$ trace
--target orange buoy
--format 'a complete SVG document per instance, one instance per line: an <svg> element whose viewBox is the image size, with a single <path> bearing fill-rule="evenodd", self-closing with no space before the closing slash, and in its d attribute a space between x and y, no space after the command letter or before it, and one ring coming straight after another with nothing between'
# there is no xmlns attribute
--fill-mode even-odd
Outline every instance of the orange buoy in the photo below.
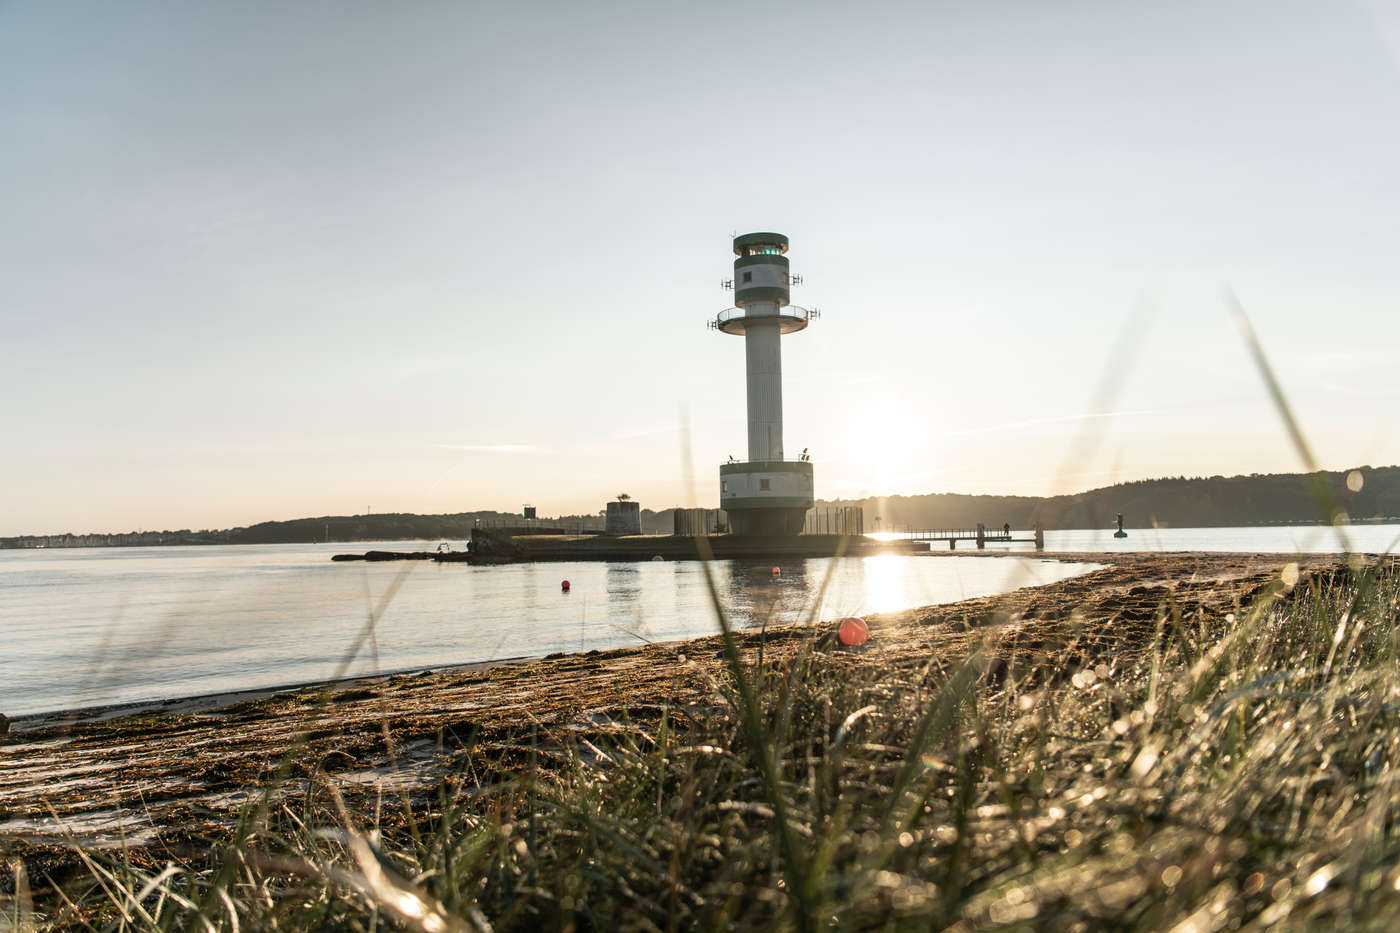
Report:
<svg viewBox="0 0 1400 933"><path fill-rule="evenodd" d="M867 624L861 617L849 617L841 620L837 633L840 643L847 646L858 646L863 644L868 640L869 630Z"/></svg>
<svg viewBox="0 0 1400 933"><path fill-rule="evenodd" d="M570 592L570 583L567 579L562 581L561 586L561 590L564 592Z"/></svg>
<svg viewBox="0 0 1400 933"><path fill-rule="evenodd" d="M773 578L778 578L781 574L780 568L776 566L772 568L771 574Z"/></svg>

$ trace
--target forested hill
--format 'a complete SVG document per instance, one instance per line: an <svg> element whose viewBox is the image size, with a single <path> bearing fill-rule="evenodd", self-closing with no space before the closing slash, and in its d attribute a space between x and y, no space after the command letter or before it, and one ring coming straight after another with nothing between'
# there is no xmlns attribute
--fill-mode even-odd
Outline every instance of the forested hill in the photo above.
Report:
<svg viewBox="0 0 1400 933"><path fill-rule="evenodd" d="M469 538L472 528L479 522L496 525L513 524L524 526L528 523L518 515L488 511L427 515L408 513L392 513L318 517L264 522L231 532L230 543L296 543L322 541L425 540L457 540ZM602 519L596 516L566 516L551 520L582 527L601 527Z"/></svg>
<svg viewBox="0 0 1400 933"><path fill-rule="evenodd" d="M1066 496L1040 497L953 494L949 493L819 502L818 507L864 505L866 530L909 528L970 528L981 522L993 527L1006 523L1025 529L1040 521L1049 529L1110 527L1119 512L1130 527L1196 527L1315 522L1325 519L1315 488L1320 480L1353 521L1400 519L1400 466L1358 468L1362 485L1355 491L1347 486L1349 471L1308 474L1281 474L1196 478L1175 477L1125 483ZM397 513L318 517L266 522L247 527L218 530L36 535L0 539L0 548L292 543L397 540L459 541L468 538L474 524L525 524L518 516L492 510L432 515ZM641 511L643 533L669 534L673 526L672 509ZM600 515L578 515L549 519L582 527L601 527Z"/></svg>
<svg viewBox="0 0 1400 933"><path fill-rule="evenodd" d="M1339 506L1353 521L1400 518L1400 467L1358 467L1362 488L1353 492L1347 484L1348 471L1313 474L1253 474L1248 476L1191 478L1174 477L1129 482L1070 495L1050 497L938 494L821 502L818 507L865 505L867 531L875 530L874 516L881 516L880 528L970 528L981 522L991 526L1009 523L1018 528L1029 528L1037 521L1052 529L1109 527L1120 512L1129 526L1205 527L1281 523L1317 522L1325 519L1316 484L1324 482Z"/></svg>

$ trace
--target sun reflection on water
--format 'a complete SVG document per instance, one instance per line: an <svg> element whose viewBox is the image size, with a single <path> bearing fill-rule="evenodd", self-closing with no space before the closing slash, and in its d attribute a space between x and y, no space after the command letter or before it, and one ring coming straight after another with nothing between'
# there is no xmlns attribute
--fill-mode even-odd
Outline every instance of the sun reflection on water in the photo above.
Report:
<svg viewBox="0 0 1400 933"><path fill-rule="evenodd" d="M910 589L912 578L904 571L906 562L896 555L878 555L866 560L864 567L864 596L862 602L868 612L883 612L906 607L914 603Z"/></svg>

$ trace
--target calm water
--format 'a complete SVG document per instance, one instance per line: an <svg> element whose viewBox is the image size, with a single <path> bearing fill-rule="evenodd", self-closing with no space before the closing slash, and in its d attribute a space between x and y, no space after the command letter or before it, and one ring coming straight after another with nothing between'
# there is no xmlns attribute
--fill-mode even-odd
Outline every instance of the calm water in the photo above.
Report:
<svg viewBox="0 0 1400 933"><path fill-rule="evenodd" d="M1129 538L1115 540L1112 529L1046 531L1046 549L1056 551L1189 551L1267 553L1332 553L1341 551L1337 529L1327 526L1268 526L1225 528L1186 528L1144 529L1126 528ZM1346 526L1344 530L1350 541L1352 550L1367 553L1385 553L1395 549L1400 538L1400 524Z"/></svg>
<svg viewBox="0 0 1400 933"><path fill-rule="evenodd" d="M696 562L522 564L488 567L423 562L331 564L331 553L375 548L376 544L16 550L0 551L0 711L8 715L322 680L333 675L363 628L369 611L406 572L369 641L345 671L353 675L629 645L713 634L717 629L702 565ZM925 558L890 556L842 559L838 564L817 618L893 610L993 594L1084 573L1096 565L1035 559ZM738 626L805 619L812 598L833 564L830 559L782 561L775 581L769 563L722 561L711 564L724 603ZM381 547L404 550L434 546L395 541ZM571 580L571 593L561 593L560 580Z"/></svg>

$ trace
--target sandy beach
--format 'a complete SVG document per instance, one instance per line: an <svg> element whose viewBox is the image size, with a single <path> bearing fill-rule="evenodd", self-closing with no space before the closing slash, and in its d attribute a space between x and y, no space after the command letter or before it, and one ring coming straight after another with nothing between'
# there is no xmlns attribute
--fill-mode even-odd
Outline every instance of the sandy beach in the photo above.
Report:
<svg viewBox="0 0 1400 933"><path fill-rule="evenodd" d="M664 710L679 723L719 703L720 639L713 637L672 644L425 671L274 691L262 690L20 719L0 741L0 852L24 857L30 868L60 876L74 867L69 842L96 848L128 847L139 861L193 857L226 839L241 810L282 766L290 776L278 793L294 797L315 780L330 779L352 800L369 806L384 793L416 802L469 769L479 782L515 770L529 754L546 762L565 734L578 738L654 727ZM998 596L869 617L871 640L862 650L839 649L826 626L793 626L741 633L745 655L784 656L805 647L835 654L851 665L879 665L895 677L935 657L957 658L987 640L994 676L999 665L1033 663L1039 652L1072 644L1086 664L1101 656L1139 650L1151 642L1164 609L1185 617L1222 618L1277 581L1290 564L1299 563L1300 580L1345 569L1339 556L1180 554L1045 555L1109 565L1081 577Z"/></svg>

